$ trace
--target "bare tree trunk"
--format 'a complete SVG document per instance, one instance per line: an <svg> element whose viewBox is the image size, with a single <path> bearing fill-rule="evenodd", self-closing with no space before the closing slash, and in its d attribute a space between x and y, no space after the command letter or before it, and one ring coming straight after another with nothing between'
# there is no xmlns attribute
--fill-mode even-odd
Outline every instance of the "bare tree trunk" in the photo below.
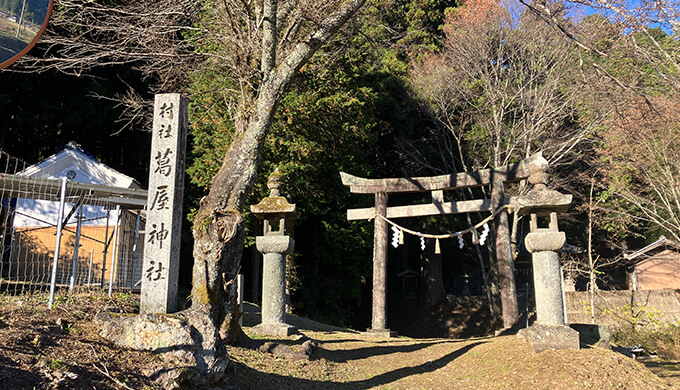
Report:
<svg viewBox="0 0 680 390"><path fill-rule="evenodd" d="M591 324L595 324L595 313L594 298L596 286L596 282L595 265L593 260L592 251L592 226L593 203L592 199L594 186L594 179L591 183L589 203L588 237L588 261L589 283L590 307Z"/></svg>
<svg viewBox="0 0 680 390"><path fill-rule="evenodd" d="M519 321L519 316L515 280L515 273L514 264L510 242L510 237L508 216L506 211L502 211L494 218L494 226L496 254L496 260L498 264L498 276L501 299L501 304L503 323L504 328L511 328L517 325ZM497 210L502 204L504 194L503 183L497 181L492 184L492 209Z"/></svg>
<svg viewBox="0 0 680 390"><path fill-rule="evenodd" d="M305 39L299 42L281 61L277 61L276 22L277 0L266 0L263 15L262 59L261 64L262 80L252 112L236 116L245 120L242 124L237 124L236 129L244 129L236 134L219 170L213 179L209 194L201 200L199 208L194 220L193 233L195 241L192 298L192 308L209 311L215 324L220 327L222 337L230 343L237 343L243 334L238 322L239 313L236 304L235 279L239 269L243 249L244 231L242 212L247 198L256 179L260 164L261 150L271 125L275 112L286 87L302 65L346 23L364 4L366 0L350 0L342 4L336 13L329 16Z"/></svg>
<svg viewBox="0 0 680 390"><path fill-rule="evenodd" d="M247 196L256 177L259 160L258 155L262 144L254 136L247 133L236 138L229 150L221 168L214 178L210 193L201 201L199 211L194 220L193 232L195 240L192 297L192 307L209 311L215 324L223 327L223 331L229 329L228 314L232 312L231 304L235 299L235 292L232 283L239 269L245 231L241 213Z"/></svg>

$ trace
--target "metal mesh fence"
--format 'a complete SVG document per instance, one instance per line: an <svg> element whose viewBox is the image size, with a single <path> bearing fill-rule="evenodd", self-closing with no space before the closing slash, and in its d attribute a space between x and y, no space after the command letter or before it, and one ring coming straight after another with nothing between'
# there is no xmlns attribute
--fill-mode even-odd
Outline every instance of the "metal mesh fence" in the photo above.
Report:
<svg viewBox="0 0 680 390"><path fill-rule="evenodd" d="M20 159L14 157L2 150L0 150L0 172L6 174L15 174L22 171L26 168L28 164L24 161Z"/></svg>
<svg viewBox="0 0 680 390"><path fill-rule="evenodd" d="M73 288L123 289L130 291L140 290L141 284L145 218L146 191L72 182L61 180L26 177L19 173L26 165L0 151L0 170L4 169L6 173L0 176L0 294L27 294Z"/></svg>

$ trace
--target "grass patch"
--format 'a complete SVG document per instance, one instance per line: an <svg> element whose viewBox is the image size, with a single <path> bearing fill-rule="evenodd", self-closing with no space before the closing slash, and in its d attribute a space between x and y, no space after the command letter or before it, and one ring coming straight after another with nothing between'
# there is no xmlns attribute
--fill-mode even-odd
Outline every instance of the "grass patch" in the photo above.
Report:
<svg viewBox="0 0 680 390"><path fill-rule="evenodd" d="M676 324L660 324L654 327L647 327L637 328L633 327L621 328L613 332L612 336L612 340L619 345L626 347L634 346L638 345L650 352L658 354L665 358L675 360L680 360L680 326Z"/></svg>

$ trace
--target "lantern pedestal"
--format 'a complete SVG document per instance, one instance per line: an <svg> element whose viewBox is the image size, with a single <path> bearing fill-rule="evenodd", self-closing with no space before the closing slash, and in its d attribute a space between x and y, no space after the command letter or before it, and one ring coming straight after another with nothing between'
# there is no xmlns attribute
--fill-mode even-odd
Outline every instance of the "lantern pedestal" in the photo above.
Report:
<svg viewBox="0 0 680 390"><path fill-rule="evenodd" d="M525 239L525 246L532 256L533 276L537 319L534 325L520 331L519 335L526 337L536 353L548 349L580 349L579 333L566 325L563 285L559 253L566 241L565 233L559 231L557 214L567 210L573 197L546 188L548 162L540 156L529 164L529 181L533 186L532 190L524 196L519 196L519 215L530 215L530 232ZM548 221L548 227L539 228L539 218Z"/></svg>
<svg viewBox="0 0 680 390"><path fill-rule="evenodd" d="M297 218L296 207L288 202L285 197L280 196L281 175L277 169L269 178L268 187L271 191L270 195L262 200L259 204L251 206L251 210L255 216L264 221L264 235L256 237L256 246L259 252L263 254L262 297L261 323L252 329L258 333L284 337L297 333L297 328L286 323L286 256L294 251L294 239L286 234L289 221Z"/></svg>

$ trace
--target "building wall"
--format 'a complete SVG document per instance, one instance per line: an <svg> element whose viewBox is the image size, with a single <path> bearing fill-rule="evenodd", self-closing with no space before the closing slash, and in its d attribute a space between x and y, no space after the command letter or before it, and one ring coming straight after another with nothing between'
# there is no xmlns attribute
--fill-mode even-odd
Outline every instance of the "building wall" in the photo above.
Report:
<svg viewBox="0 0 680 390"><path fill-rule="evenodd" d="M136 215L129 213L124 213L118 232L118 238L112 238L115 226L102 226L84 225L81 229L77 266L77 284L99 283L103 280L108 282L111 277L113 242L118 242L115 272L113 279L116 285L129 286L141 279L144 241L143 224L139 227L142 231L139 238L135 239ZM9 259L4 260L2 276L13 280L43 283L49 282L56 243L56 227L18 227L14 229L12 243L6 242ZM73 259L76 230L76 225L67 225L62 232L57 278L57 283L66 283L72 272ZM105 252L105 241L110 243Z"/></svg>
<svg viewBox="0 0 680 390"><path fill-rule="evenodd" d="M674 251L667 250L637 264L636 269L638 288L642 290L671 289L680 289L680 254Z"/></svg>
<svg viewBox="0 0 680 390"><path fill-rule="evenodd" d="M54 254L56 239L56 228L51 226L46 228L17 228L15 232L15 240L12 253L12 259L17 271L21 274L29 275L35 272L31 269L37 266L41 274L43 268L49 268ZM106 226L83 226L81 232L78 268L87 270L89 267L90 257L92 257L93 276L97 279L101 279L104 260L104 245L106 234ZM62 232L60 252L60 266L66 266L70 270L73 258L75 239L75 226L68 226ZM110 263L111 253L110 248L105 262ZM108 279L111 273L107 270L103 278ZM109 227L109 237L113 232L113 228Z"/></svg>

